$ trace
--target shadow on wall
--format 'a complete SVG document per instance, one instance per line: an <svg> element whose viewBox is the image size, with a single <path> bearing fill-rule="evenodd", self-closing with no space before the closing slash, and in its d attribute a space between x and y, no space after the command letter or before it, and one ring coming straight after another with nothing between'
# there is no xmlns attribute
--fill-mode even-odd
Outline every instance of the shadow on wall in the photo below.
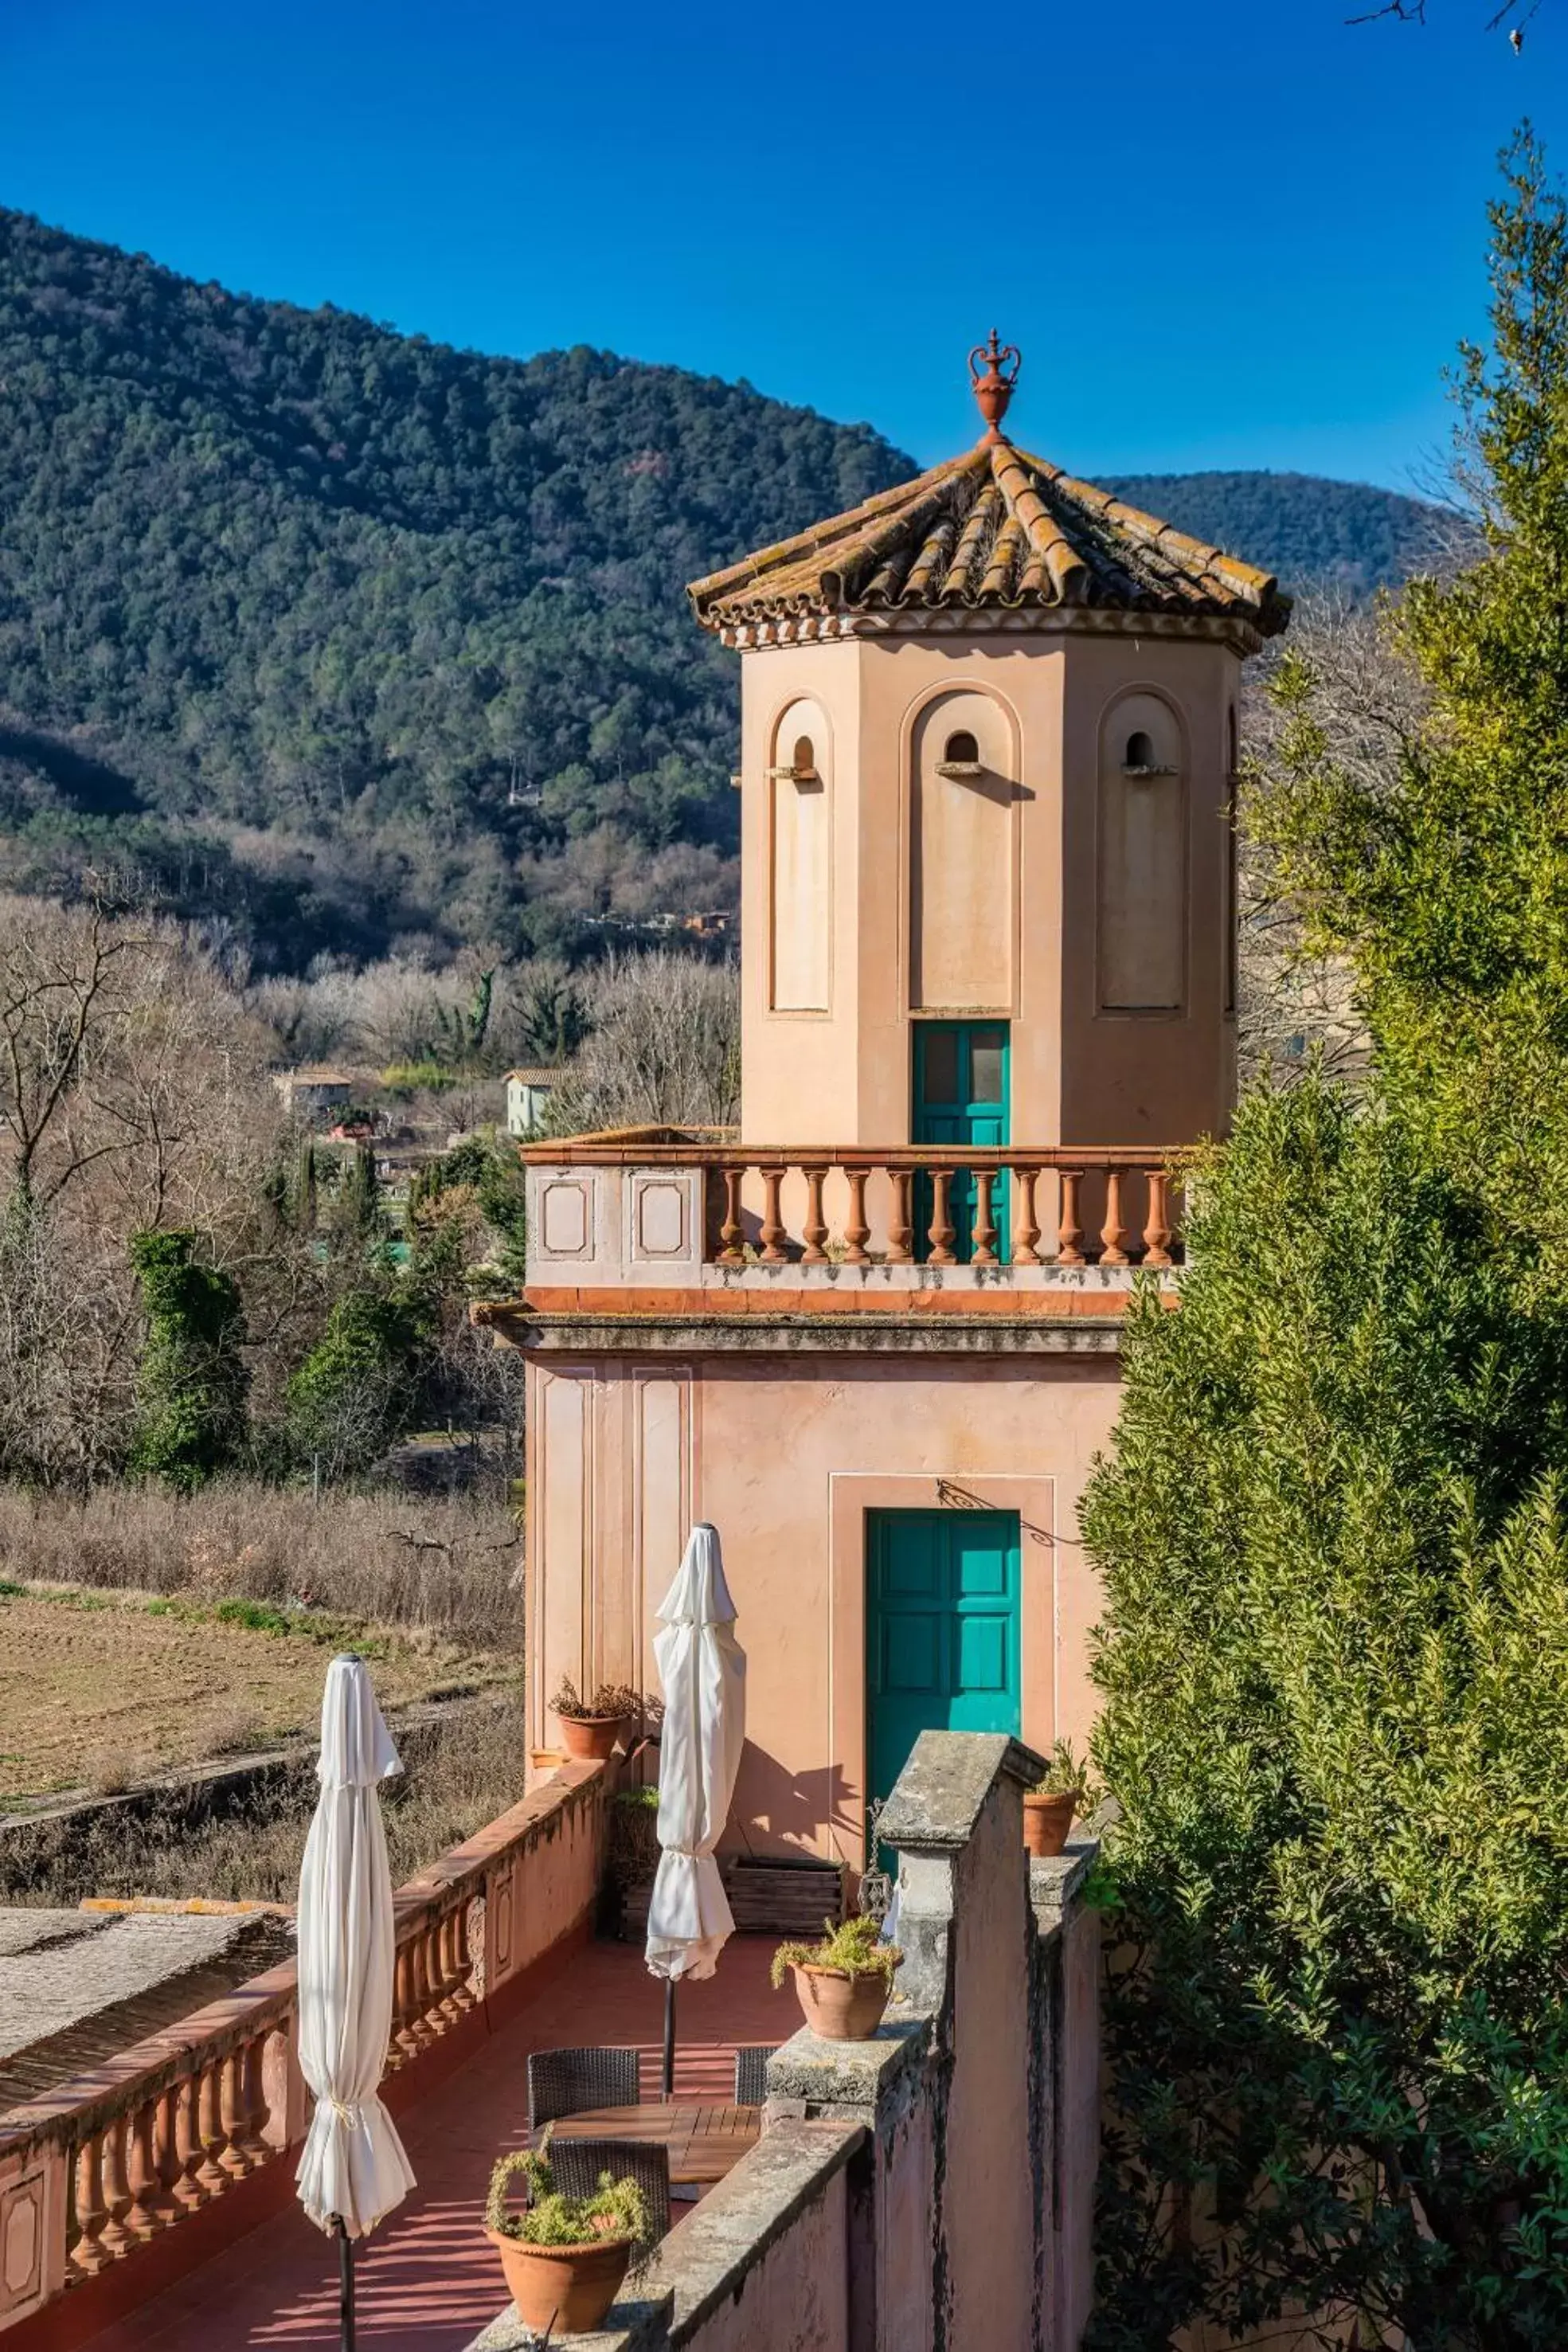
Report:
<svg viewBox="0 0 1568 2352"><path fill-rule="evenodd" d="M837 1764L800 1773L792 1769L748 1739L744 1748L731 1817L741 1850L747 1850L755 1832L774 1846L780 1840L817 1855L823 1831L856 1839L862 1827L850 1802L844 1773Z"/></svg>

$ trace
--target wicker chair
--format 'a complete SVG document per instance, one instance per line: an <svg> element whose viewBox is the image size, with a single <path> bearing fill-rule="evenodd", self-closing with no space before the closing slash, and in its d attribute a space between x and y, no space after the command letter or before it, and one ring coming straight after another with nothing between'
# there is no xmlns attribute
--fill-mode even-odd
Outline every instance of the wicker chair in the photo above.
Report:
<svg viewBox="0 0 1568 2352"><path fill-rule="evenodd" d="M766 2071L768 2060L775 2053L773 2046L743 2046L736 2049L734 2098L737 2105L762 2105L766 2100Z"/></svg>
<svg viewBox="0 0 1568 2352"><path fill-rule="evenodd" d="M549 2161L557 2189L571 2197L590 2196L598 2187L601 2176L608 2172L615 2180L630 2175L643 2191L647 2211L647 2234L637 2242L636 2257L646 2255L671 2229L671 2200L668 2148L662 2143L608 2137L604 2138L558 2138L551 2145Z"/></svg>
<svg viewBox="0 0 1568 2352"><path fill-rule="evenodd" d="M528 2055L528 2067L530 2127L536 2130L552 2119L601 2107L636 2105L640 2099L639 2055L636 2048L580 2047L537 2052Z"/></svg>

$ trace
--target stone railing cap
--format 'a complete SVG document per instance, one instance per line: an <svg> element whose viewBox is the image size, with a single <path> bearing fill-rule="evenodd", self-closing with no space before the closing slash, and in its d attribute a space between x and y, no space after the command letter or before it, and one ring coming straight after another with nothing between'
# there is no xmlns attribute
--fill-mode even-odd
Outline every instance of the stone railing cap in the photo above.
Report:
<svg viewBox="0 0 1568 2352"><path fill-rule="evenodd" d="M1009 1735L927 1731L921 1733L879 1819L879 1837L902 1852L951 1853L961 1849L971 1839L986 1800L998 1780L1010 1779L1025 1789L1036 1783L1047 1771L1046 1760Z"/></svg>

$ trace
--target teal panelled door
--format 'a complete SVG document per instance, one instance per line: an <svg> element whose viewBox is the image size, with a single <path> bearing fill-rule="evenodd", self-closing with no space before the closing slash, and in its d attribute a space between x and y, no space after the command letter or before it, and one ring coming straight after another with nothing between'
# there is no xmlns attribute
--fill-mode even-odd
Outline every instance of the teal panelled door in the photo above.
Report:
<svg viewBox="0 0 1568 2352"><path fill-rule="evenodd" d="M996 1022L921 1022L914 1024L912 1142L918 1144L1005 1147L1009 1141L1008 1024ZM956 1177L951 1189L949 1216L956 1235L951 1246L959 1263L970 1262L975 1209L975 1181L967 1173ZM999 1262L1008 1256L1007 1185L998 1176L991 1187L991 1218L998 1230L992 1246ZM928 1256L932 1196L928 1180L922 1179L916 1189L916 1256Z"/></svg>
<svg viewBox="0 0 1568 2352"><path fill-rule="evenodd" d="M1019 1733L1020 1725L1020 1543L1018 1514L960 1510L870 1511L867 1516L868 1801L886 1797L921 1731L928 1728Z"/></svg>

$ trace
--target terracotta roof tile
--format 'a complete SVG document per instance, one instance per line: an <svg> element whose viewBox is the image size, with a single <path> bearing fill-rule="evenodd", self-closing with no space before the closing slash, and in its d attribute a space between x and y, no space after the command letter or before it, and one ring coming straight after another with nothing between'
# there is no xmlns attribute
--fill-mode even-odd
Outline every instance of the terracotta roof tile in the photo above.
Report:
<svg viewBox="0 0 1568 2352"><path fill-rule="evenodd" d="M1263 637L1283 629L1291 608L1274 576L1217 550L998 437L843 513L691 585L688 593L700 625L714 630L848 614L1071 607L1241 622Z"/></svg>

